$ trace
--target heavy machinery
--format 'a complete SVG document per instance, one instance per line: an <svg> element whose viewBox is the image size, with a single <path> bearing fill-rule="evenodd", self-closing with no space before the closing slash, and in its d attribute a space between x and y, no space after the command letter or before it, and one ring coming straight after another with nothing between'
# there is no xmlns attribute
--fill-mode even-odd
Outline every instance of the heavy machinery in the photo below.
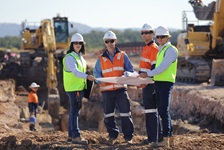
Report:
<svg viewBox="0 0 224 150"><path fill-rule="evenodd" d="M179 59L177 75L177 79L187 82L207 82L211 78L212 66L212 60L217 59L223 59L224 57L224 0L217 0L216 2L212 2L206 7L201 0L190 0L189 2L192 6L194 10L195 15L198 20L197 22L206 20L207 21L211 21L206 25L201 25L189 24L187 16L185 10L183 13L183 21L186 28L184 32L178 35L177 42L177 47L179 51ZM215 83L219 82L224 81L223 73L219 78L216 79Z"/></svg>
<svg viewBox="0 0 224 150"><path fill-rule="evenodd" d="M48 96L47 101L49 114L54 118L59 118L59 112L60 100L58 88L57 89L58 82L56 72L57 74L57 69L56 64L58 57L64 57L64 50L68 49L70 41L69 40L68 21L67 17L62 17L58 16L53 18L53 20L47 19L42 20L40 26L30 25L29 23L25 22L22 23L22 38L21 49L29 51L28 52L24 52L20 54L21 67L25 68L31 65L33 58L37 57L41 57L47 60L46 71L47 75L46 76L46 84L48 91Z"/></svg>

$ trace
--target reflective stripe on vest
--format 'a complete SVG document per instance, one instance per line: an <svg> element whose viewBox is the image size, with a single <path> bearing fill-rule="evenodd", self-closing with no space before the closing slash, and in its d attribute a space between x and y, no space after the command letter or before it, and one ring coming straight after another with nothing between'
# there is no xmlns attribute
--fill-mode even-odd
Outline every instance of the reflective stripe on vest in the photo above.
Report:
<svg viewBox="0 0 224 150"><path fill-rule="evenodd" d="M161 73L154 76L154 80L157 81L165 81L174 83L175 82L177 67L177 58L165 71ZM169 44L166 46L158 53L157 54L156 67L154 68L157 68L162 62L164 58L164 55L167 49L168 49L171 45L173 49L174 48L177 52L178 54L178 50L175 48L177 47L175 47L170 44Z"/></svg>
<svg viewBox="0 0 224 150"><path fill-rule="evenodd" d="M150 70L151 69L140 68L140 70L138 71L146 72Z"/></svg>
<svg viewBox="0 0 224 150"><path fill-rule="evenodd" d="M113 84L109 85L101 86L100 89L102 91L107 91L111 89L116 89L123 88L127 88L127 85L119 84L114 84L112 85Z"/></svg>
<svg viewBox="0 0 224 150"><path fill-rule="evenodd" d="M123 75L124 71L124 57L125 53L121 51L122 52L117 53L114 57L114 59L112 63L109 59L110 58L99 56L102 70L102 76L105 77L119 77ZM109 91L118 89L122 88L126 88L126 85L120 84L106 83L104 84L100 84L100 91Z"/></svg>
<svg viewBox="0 0 224 150"><path fill-rule="evenodd" d="M76 61L77 62L77 66L78 70L84 73L86 72L86 62L81 55L81 57L80 57L76 55L72 54L74 53L70 53L66 55L63 60L63 76L64 88L66 92L79 91L83 90L85 88L86 84L86 79L76 77L73 73L74 72L70 72L66 71L66 67L64 63L65 59L68 55L72 56Z"/></svg>

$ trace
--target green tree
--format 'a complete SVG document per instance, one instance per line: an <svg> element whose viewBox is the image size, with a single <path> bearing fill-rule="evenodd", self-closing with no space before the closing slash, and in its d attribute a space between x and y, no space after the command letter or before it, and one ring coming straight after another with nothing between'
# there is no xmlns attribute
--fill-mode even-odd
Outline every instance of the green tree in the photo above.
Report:
<svg viewBox="0 0 224 150"><path fill-rule="evenodd" d="M6 36L1 38L0 39L0 47L9 48L7 49L15 48L19 49L20 47L20 43L21 45L20 41L20 37L14 36L10 37L12 36Z"/></svg>

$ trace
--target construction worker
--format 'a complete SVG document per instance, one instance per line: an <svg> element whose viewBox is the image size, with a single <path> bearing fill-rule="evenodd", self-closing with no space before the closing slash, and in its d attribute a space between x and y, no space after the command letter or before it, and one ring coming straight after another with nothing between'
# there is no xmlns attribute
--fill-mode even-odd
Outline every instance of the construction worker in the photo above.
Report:
<svg viewBox="0 0 224 150"><path fill-rule="evenodd" d="M86 79L93 81L96 79L91 75L86 74L86 70L87 66L85 61L82 55L84 55L85 51L84 40L82 35L78 33L76 33L71 37L71 41L70 48L67 53L67 54L63 59L63 78L64 88L66 92L69 97L70 103L69 121L68 130L68 137L67 141L69 142L81 144L88 144L88 141L81 137L80 135L80 131L78 125L78 117L80 113L80 110L82 106L82 99L84 94L84 90L86 86Z"/></svg>
<svg viewBox="0 0 224 150"><path fill-rule="evenodd" d="M153 99L153 94L155 91L154 84L150 84L146 85L141 85L143 93L143 102L145 110L146 127L147 135L147 139L143 140L143 144L147 144L153 142L157 142L157 135L158 129L157 131L158 116L156 103L156 99L154 97ZM153 27L148 24L144 24L141 29L141 33L142 39L146 45L145 45L143 50L141 54L139 68L139 73L146 73L146 72L155 68L156 60L156 56L158 52L158 47L156 43L154 42L153 38L154 34L154 30Z"/></svg>
<svg viewBox="0 0 224 150"><path fill-rule="evenodd" d="M162 129L163 141L157 143L156 146L161 146L169 148L169 147L173 145L173 141L172 134L173 129L171 121L170 110L170 103L172 90L175 82L176 73L177 69L177 63L178 51L175 46L174 46L168 41L171 36L168 29L164 26L160 26L156 29L156 33L155 33L157 41L159 44L159 51L156 58L156 64L155 69L147 71L147 73L140 73L140 77L144 78L150 76L148 77L154 76L157 103L158 111L162 121Z"/></svg>
<svg viewBox="0 0 224 150"><path fill-rule="evenodd" d="M38 100L37 91L40 86L41 85L37 85L34 81L29 87L31 89L28 95L28 106L30 114L30 120L29 118L30 124L30 131L36 131L35 127L36 119L36 114L38 111Z"/></svg>
<svg viewBox="0 0 224 150"><path fill-rule="evenodd" d="M128 143L132 143L132 139L134 130L130 109L130 100L127 92L126 85L120 84L116 84L101 82L96 82L100 84L100 90L102 94L103 99L104 121L106 127L109 134L108 144L113 145L115 144L117 138L119 133L119 129L116 125L115 116L115 111L116 105L119 110L121 119L121 126L125 141ZM119 77L123 75L125 71L134 72L133 67L126 53L120 50L115 45L117 41L117 38L115 33L111 31L107 31L104 35L103 39L106 47L106 50L99 57L95 65L94 71L94 75L96 78L109 77Z"/></svg>

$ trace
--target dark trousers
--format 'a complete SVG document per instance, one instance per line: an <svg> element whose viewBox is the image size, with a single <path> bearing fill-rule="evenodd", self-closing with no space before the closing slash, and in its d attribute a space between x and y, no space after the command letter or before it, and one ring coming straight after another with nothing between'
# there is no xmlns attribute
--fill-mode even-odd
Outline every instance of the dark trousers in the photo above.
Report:
<svg viewBox="0 0 224 150"><path fill-rule="evenodd" d="M157 142L158 136L158 128L159 124L157 108L156 99L154 93L155 93L155 89L154 84L149 84L144 88L143 89L143 102L145 110L145 112L146 128L148 139L148 140L153 142Z"/></svg>
<svg viewBox="0 0 224 150"><path fill-rule="evenodd" d="M102 92L103 100L104 118L104 122L106 127L109 134L109 137L115 139L118 137L119 131L118 127L116 126L115 115L115 108L117 104L117 106L119 110L121 119L121 125L122 131L124 135L124 139L128 140L132 139L134 130L133 124L130 112L130 106L129 97L127 92L126 89L118 89L118 90Z"/></svg>
<svg viewBox="0 0 224 150"><path fill-rule="evenodd" d="M38 104L33 102L28 102L28 106L29 110L30 113L34 113L35 116L35 118L38 111Z"/></svg>
<svg viewBox="0 0 224 150"><path fill-rule="evenodd" d="M170 82L155 81L156 97L157 101L159 116L161 117L163 134L164 137L172 136L173 127L172 126L170 112L170 107L171 95L174 83Z"/></svg>

